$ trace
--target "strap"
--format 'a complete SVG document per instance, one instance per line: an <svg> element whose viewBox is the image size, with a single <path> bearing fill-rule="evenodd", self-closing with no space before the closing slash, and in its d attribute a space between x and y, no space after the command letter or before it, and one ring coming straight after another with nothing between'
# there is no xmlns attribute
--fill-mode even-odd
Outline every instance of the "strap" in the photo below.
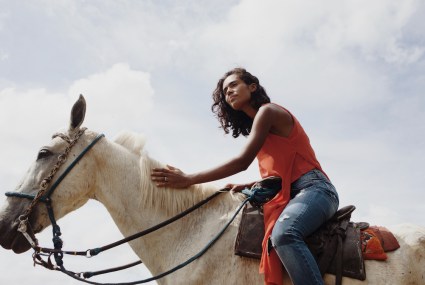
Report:
<svg viewBox="0 0 425 285"><path fill-rule="evenodd" d="M155 226L111 244L98 248L92 249L85 251L63 251L57 248L53 249L45 248L38 248L38 252L49 253L49 261L45 262L41 259L40 254L36 253L37 263L49 269L52 269L60 271L75 279L90 284L109 285L128 285L145 283L159 279L180 269L192 262L203 255L222 235L224 232L233 221L242 208L251 200L248 198L242 202L232 217L219 233L197 254L183 263L178 265L171 269L156 276L146 279L132 282L122 283L100 283L89 281L83 278L89 278L93 276L125 269L143 262L137 261L127 265L109 269L93 272L76 273L66 269L62 261L63 254L77 255L91 257L96 255L103 251L107 250L127 242L145 235L161 228L183 217L197 209L222 193L230 191L228 189L223 189L216 192L202 201L181 213ZM57 266L51 265L50 257L53 253L57 264Z"/></svg>
<svg viewBox="0 0 425 285"><path fill-rule="evenodd" d="M131 282L117 283L100 283L87 280L80 277L76 274L72 272L67 270L62 264L60 267L60 271L75 279L89 284L100 285L132 285L145 283L157 280L170 274L184 267L202 256L208 249L212 247L215 243L223 234L228 227L233 221L236 217L242 208L249 202L249 197L242 202L242 203L237 209L233 216L231 218L217 235L199 252L184 262L167 271L155 276L145 279Z"/></svg>
<svg viewBox="0 0 425 285"><path fill-rule="evenodd" d="M66 169L50 188L47 193L46 193L42 196L46 197L50 197L54 191L61 182L73 168L84 156L98 141L104 137L104 134L98 134L94 140L82 151Z"/></svg>
<svg viewBox="0 0 425 285"><path fill-rule="evenodd" d="M45 193L41 196L39 197L39 201L44 202L48 202L51 195L60 183L65 177L79 161L100 139L104 137L104 134L100 134L96 136L96 137L75 159L67 168L64 172L55 182L50 188L47 193ZM36 195L24 193L16 192L7 192L4 194L8 197L13 197L29 199L30 200L34 200L36 197Z"/></svg>
<svg viewBox="0 0 425 285"><path fill-rule="evenodd" d="M86 279L91 278L91 277L103 274L114 272L130 268L131 267L141 264L142 264L142 261L139 260L132 263L126 265L113 268L109 269L102 270L93 272L88 272L80 273L80 276L82 276Z"/></svg>
<svg viewBox="0 0 425 285"><path fill-rule="evenodd" d="M90 256L94 256L102 252L118 246L133 240L139 238L148 234L164 227L182 218L210 201L220 194L226 190L216 192L204 200L193 206L173 217L150 228L140 232L127 237L118 241L99 248L90 249L90 250L82 252L72 252L72 254L77 255L85 255L89 254Z"/></svg>
<svg viewBox="0 0 425 285"><path fill-rule="evenodd" d="M338 243L336 255L336 274L335 285L341 285L342 283L343 257L343 239L341 235L337 235L338 237Z"/></svg>
<svg viewBox="0 0 425 285"><path fill-rule="evenodd" d="M7 192L4 194L8 197L12 197L23 198L27 199L32 200L35 198L35 195L23 193L15 192ZM41 199L40 197L40 201L44 201L44 200L43 196Z"/></svg>
<svg viewBox="0 0 425 285"><path fill-rule="evenodd" d="M64 254L77 256L81 256L92 257L97 255L102 252L113 248L133 240L144 236L150 233L160 229L182 218L195 210L199 208L222 193L230 190L228 189L223 189L216 192L204 200L173 217L154 226L143 231L137 233L115 242L104 246L84 251L79 251L61 250L43 247L37 247L37 250L44 253L56 253L60 252Z"/></svg>
<svg viewBox="0 0 425 285"><path fill-rule="evenodd" d="M350 219L349 215L346 219L341 221L339 226L337 229L338 245L336 255L337 260L336 265L336 279L335 284L337 285L341 285L342 283L343 260L343 245L346 235L347 228L349 223L349 217Z"/></svg>

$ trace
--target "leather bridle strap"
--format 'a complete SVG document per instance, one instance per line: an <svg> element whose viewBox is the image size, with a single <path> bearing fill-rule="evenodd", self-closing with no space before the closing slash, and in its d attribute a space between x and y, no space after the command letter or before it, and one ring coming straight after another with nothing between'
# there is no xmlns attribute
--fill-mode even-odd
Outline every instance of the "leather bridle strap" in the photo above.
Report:
<svg viewBox="0 0 425 285"><path fill-rule="evenodd" d="M66 176L84 156L100 139L104 137L104 134L99 134L72 162L58 178L51 187L47 191L47 186L60 166L63 164L70 149L77 141L80 136L84 133L85 129L81 129L77 136L72 140L66 140L68 143L71 142L64 154L59 156L58 161L48 178L47 178L42 181L41 190L36 195L14 192L8 192L4 195L8 197L13 197L24 198L32 200L30 205L23 215L19 217L20 225L18 229L25 237L36 252L44 251L45 249L38 246L38 242L34 235L28 222L28 217L37 202L41 202L45 203L50 221L51 221L53 232L53 238L54 250L49 250L49 253L53 254L58 265L63 263L62 259L63 255L62 247L63 243L60 237L61 236L60 227L57 225L52 206L51 196L54 191ZM64 137L60 135L54 135L62 138ZM29 229L30 233L27 232Z"/></svg>
<svg viewBox="0 0 425 285"><path fill-rule="evenodd" d="M132 235L118 241L99 248L91 249L87 251L83 252L76 252L73 254L80 255L85 255L94 256L102 252L118 246L133 240L137 239L162 228L184 217L190 213L201 207L217 196L223 192L228 192L227 188L214 193L210 196L191 207L173 217L158 224L152 227Z"/></svg>
<svg viewBox="0 0 425 285"><path fill-rule="evenodd" d="M66 176L92 147L102 138L104 137L104 134L100 134L96 136L96 137L74 160L61 175L50 188L46 193L42 193L44 194L38 198L40 202L44 202L48 201L53 193L61 182ZM33 200L37 197L33 194L22 193L18 192L7 192L4 194L8 197L13 197L24 198L28 199Z"/></svg>
<svg viewBox="0 0 425 285"><path fill-rule="evenodd" d="M67 251L49 248L41 247L38 248L38 251L45 253L54 253L61 252L64 254L78 256L92 257L97 255L102 252L116 247L133 240L137 239L162 228L184 217L197 209L201 207L216 197L220 194L224 192L228 192L228 189L223 189L216 192L211 195L198 203L173 217L143 231L139 232L110 244L100 247L83 251ZM8 192L9 195L24 198L32 199L32 197L27 197L27 195L14 195L19 193L12 193ZM50 202L44 202L48 204Z"/></svg>
<svg viewBox="0 0 425 285"><path fill-rule="evenodd" d="M162 273L152 277L141 280L131 282L115 283L102 283L90 281L82 278L80 276L85 274L77 274L73 272L68 270L62 265L60 267L60 271L75 279L89 284L98 285L132 285L145 283L160 279L186 266L202 256L204 254L218 241L228 227L234 220L238 214L243 208L253 197L248 197L238 207L233 215L229 220L223 227L220 232L209 241L207 245L196 254L182 263ZM216 192L217 194L222 192Z"/></svg>

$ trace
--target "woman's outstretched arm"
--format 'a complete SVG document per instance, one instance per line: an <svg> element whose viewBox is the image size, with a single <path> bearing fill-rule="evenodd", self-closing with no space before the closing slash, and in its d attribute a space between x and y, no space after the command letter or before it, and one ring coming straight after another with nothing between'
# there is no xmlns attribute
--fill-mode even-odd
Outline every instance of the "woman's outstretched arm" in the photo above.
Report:
<svg viewBox="0 0 425 285"><path fill-rule="evenodd" d="M238 155L226 162L213 168L193 174L186 174L177 168L168 165L167 168L159 168L153 169L151 174L152 180L156 182L157 186L163 187L186 188L194 184L203 183L218 180L238 173L247 169L254 159L264 143L266 138L274 124L282 120L282 109L277 108L271 104L267 104L259 109L254 119L252 128L246 144Z"/></svg>

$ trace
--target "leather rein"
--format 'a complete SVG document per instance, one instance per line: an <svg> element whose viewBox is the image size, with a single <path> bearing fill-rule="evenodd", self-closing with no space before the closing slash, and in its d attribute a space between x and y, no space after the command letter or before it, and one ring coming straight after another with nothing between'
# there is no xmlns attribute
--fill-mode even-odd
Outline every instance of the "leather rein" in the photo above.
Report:
<svg viewBox="0 0 425 285"><path fill-rule="evenodd" d="M152 227L132 235L113 243L100 247L83 251L66 251L62 250L63 242L61 238L61 232L54 215L51 196L60 183L73 168L95 144L103 138L105 134L99 134L73 161L58 178L48 190L48 188L58 170L65 162L70 151L84 133L87 128L81 128L72 139L61 133L53 135L53 138L59 137L66 141L68 145L64 152L58 156L58 160L49 174L40 184L40 188L36 195L17 192L7 192L5 196L29 199L31 203L25 211L18 219L19 222L18 231L22 233L34 250L33 256L34 264L41 265L47 269L60 271L75 279L89 284L116 285L126 285L141 284L159 279L180 269L192 262L203 255L222 235L235 218L240 211L251 198L246 198L237 209L234 214L217 235L199 252L184 262L158 275L145 279L132 282L116 283L100 283L86 280L93 276L122 270L143 263L140 260L126 265L109 269L93 272L83 272L77 273L67 270L64 266L63 258L65 254L90 258L97 255L102 252L136 239L162 228L180 219L209 202L223 192L228 192L230 189L222 189L177 215ZM50 248L40 247L28 219L34 208L39 202L45 203L47 209L48 215L52 225L53 235L52 239L54 248ZM53 264L51 258L52 254L56 264Z"/></svg>

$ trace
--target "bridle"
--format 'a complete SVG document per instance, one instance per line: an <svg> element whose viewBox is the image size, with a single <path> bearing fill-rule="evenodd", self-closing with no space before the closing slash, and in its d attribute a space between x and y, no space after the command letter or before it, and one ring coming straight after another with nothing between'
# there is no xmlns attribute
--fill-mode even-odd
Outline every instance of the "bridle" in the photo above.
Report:
<svg viewBox="0 0 425 285"><path fill-rule="evenodd" d="M53 184L49 189L49 187L55 175L63 164L65 163L72 148L77 143L79 139L85 132L86 128L80 128L72 138L62 133L57 133L52 136L52 138L59 137L68 143L68 144L63 153L59 155L56 163L46 178L41 181L38 192L35 195L17 192L7 192L5 195L9 197L13 197L24 198L32 200L30 204L24 212L18 219L19 222L18 231L21 232L35 251L33 257L35 262L37 263L36 259L41 261L40 256L36 255L43 251L48 251L48 249L39 247L38 243L33 230L28 220L30 215L34 208L39 202L43 202L46 206L49 218L51 222L53 231L53 238L54 250L52 249L49 251L54 254L57 265L63 264L62 259L63 255L62 250L63 240L60 238L61 234L60 228L55 220L52 204L52 195L62 181L66 176L84 156L100 139L104 137L104 134L99 134L72 162Z"/></svg>
<svg viewBox="0 0 425 285"><path fill-rule="evenodd" d="M61 271L71 277L80 281L91 284L116 285L129 285L145 283L159 279L180 269L202 256L221 236L236 217L245 204L251 200L251 197L246 198L237 209L234 214L215 237L199 252L184 262L162 273L147 279L132 282L120 283L100 283L89 281L85 279L97 275L112 272L128 268L142 263L140 260L123 266L95 272L85 272L77 273L67 270L64 266L63 258L65 254L77 256L84 256L89 258L97 255L102 252L141 237L164 227L178 220L209 202L223 192L228 192L229 188L220 190L193 206L175 216L152 227L105 246L84 251L66 251L62 250L63 243L61 237L61 232L54 215L51 196L61 182L74 167L84 156L105 134L100 134L87 146L83 150L73 161L57 179L49 189L49 187L55 175L67 159L68 155L73 147L84 133L87 128L80 128L73 138L61 133L54 134L52 138L59 137L68 143L68 145L63 153L58 156L58 160L47 177L43 179L36 195L16 192L7 192L5 196L12 197L24 198L32 200L30 204L24 212L18 219L19 222L18 231L22 233L34 250L33 256L34 264L41 265L48 269ZM28 219L34 208L40 202L45 203L53 231L53 240L54 249L50 248L40 247ZM55 264L50 260L52 255L54 256ZM43 260L43 256L48 258Z"/></svg>

